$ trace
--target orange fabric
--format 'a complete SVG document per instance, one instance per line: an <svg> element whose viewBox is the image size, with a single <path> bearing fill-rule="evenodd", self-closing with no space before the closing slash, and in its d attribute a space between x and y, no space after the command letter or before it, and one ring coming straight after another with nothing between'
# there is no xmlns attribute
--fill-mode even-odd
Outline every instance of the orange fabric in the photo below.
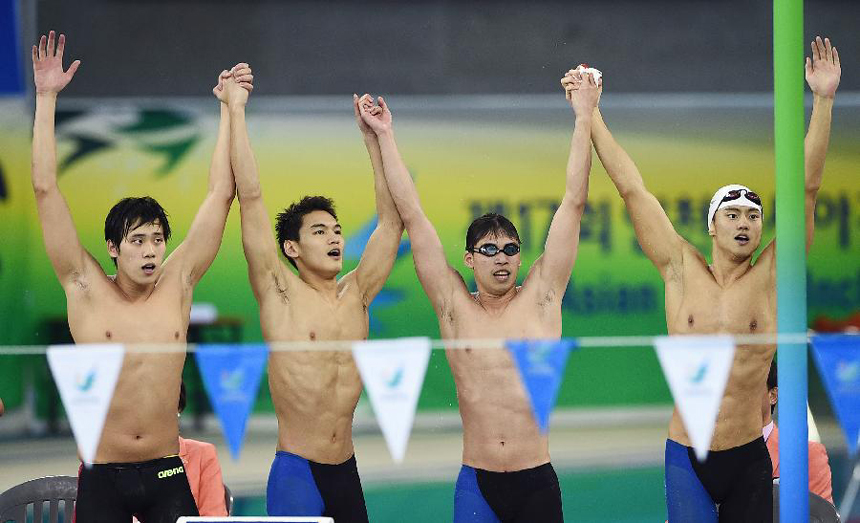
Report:
<svg viewBox="0 0 860 523"><path fill-rule="evenodd" d="M180 438L180 457L184 465L189 484L201 516L227 516L224 485L215 447L209 443L188 439Z"/></svg>
<svg viewBox="0 0 860 523"><path fill-rule="evenodd" d="M808 449L809 461L809 490L825 499L833 504L831 472L825 447L820 443L810 441ZM766 443L773 465L773 478L779 477L779 452L778 448L779 438L778 427L774 424L773 430Z"/></svg>

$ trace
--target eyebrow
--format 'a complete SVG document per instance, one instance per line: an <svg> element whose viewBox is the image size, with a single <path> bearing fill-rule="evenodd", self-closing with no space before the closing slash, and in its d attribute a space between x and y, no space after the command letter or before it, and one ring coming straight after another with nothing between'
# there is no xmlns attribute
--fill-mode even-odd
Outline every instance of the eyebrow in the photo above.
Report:
<svg viewBox="0 0 860 523"><path fill-rule="evenodd" d="M318 224L314 224L309 227L311 228L323 228L327 227L327 225L320 223ZM339 228L342 226L338 223L337 223L330 227L335 228Z"/></svg>

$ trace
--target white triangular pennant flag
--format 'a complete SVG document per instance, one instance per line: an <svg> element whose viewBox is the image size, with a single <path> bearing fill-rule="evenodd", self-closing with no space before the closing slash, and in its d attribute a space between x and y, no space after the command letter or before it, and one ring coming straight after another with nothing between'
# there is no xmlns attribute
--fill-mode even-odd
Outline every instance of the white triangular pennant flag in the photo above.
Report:
<svg viewBox="0 0 860 523"><path fill-rule="evenodd" d="M59 392L83 462L88 465L92 464L95 458L106 416L122 366L124 355L124 346L117 344L80 344L51 346L47 350L47 359Z"/></svg>
<svg viewBox="0 0 860 523"><path fill-rule="evenodd" d="M385 340L360 342L353 344L353 355L376 417L394 461L400 463L404 457L413 422L418 400L429 361L431 347L429 338L416 338Z"/></svg>
<svg viewBox="0 0 860 523"><path fill-rule="evenodd" d="M708 453L719 409L733 360L735 347L732 337L727 335L699 336L675 336L655 337L654 342L656 352L688 435L699 461L704 461Z"/></svg>

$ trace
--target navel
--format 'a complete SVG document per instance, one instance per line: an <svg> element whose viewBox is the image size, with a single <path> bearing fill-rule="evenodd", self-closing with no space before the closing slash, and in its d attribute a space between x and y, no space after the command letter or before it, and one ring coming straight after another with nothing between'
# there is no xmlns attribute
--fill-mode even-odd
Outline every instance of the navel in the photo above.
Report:
<svg viewBox="0 0 860 523"><path fill-rule="evenodd" d="M179 338L179 332L177 331L175 331L174 338L178 340Z"/></svg>
<svg viewBox="0 0 860 523"><path fill-rule="evenodd" d="M692 314L691 313L688 317L688 324L691 328L694 324L694 318Z"/></svg>
<svg viewBox="0 0 860 523"><path fill-rule="evenodd" d="M105 332L105 335L107 339L111 339L112 338L112 334L109 330Z"/></svg>
<svg viewBox="0 0 860 523"><path fill-rule="evenodd" d="M757 320L753 318L749 325L750 331L755 331L757 328Z"/></svg>
<svg viewBox="0 0 860 523"><path fill-rule="evenodd" d="M314 340L316 339L316 335L314 331L311 331L309 334L309 339L313 341Z"/></svg>

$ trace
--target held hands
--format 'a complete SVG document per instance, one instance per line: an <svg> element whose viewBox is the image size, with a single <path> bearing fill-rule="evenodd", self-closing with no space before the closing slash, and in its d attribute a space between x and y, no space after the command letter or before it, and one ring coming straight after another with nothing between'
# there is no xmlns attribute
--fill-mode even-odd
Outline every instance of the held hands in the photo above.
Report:
<svg viewBox="0 0 860 523"><path fill-rule="evenodd" d="M841 68L839 56L836 48L832 46L828 37L823 40L819 36L811 43L812 57L806 57L805 74L806 80L811 90L815 95L827 98L834 98L841 76Z"/></svg>
<svg viewBox="0 0 860 523"><path fill-rule="evenodd" d="M392 127L392 115L385 101L381 96L377 98L375 106L373 98L369 94L365 94L360 98L354 94L354 107L358 124L363 133L368 137L366 129L370 130L377 135L390 131Z"/></svg>
<svg viewBox="0 0 860 523"><path fill-rule="evenodd" d="M602 89L602 79L595 81L595 77L591 73L582 71L578 68L568 71L561 80L567 98L576 116L586 116L591 114L598 105Z"/></svg>
<svg viewBox="0 0 860 523"><path fill-rule="evenodd" d="M56 94L63 90L73 77L81 62L77 59L71 64L67 71L63 72L62 64L65 42L65 35L61 33L55 47L55 33L52 29L47 37L42 34L38 46L32 46L32 55L35 89L37 94Z"/></svg>
<svg viewBox="0 0 860 523"><path fill-rule="evenodd" d="M252 71L249 65L245 63L239 63L230 70L225 70L221 72L218 79L218 83L213 89L213 93L219 101L228 105L243 106L247 103L249 95L253 89L253 78Z"/></svg>

